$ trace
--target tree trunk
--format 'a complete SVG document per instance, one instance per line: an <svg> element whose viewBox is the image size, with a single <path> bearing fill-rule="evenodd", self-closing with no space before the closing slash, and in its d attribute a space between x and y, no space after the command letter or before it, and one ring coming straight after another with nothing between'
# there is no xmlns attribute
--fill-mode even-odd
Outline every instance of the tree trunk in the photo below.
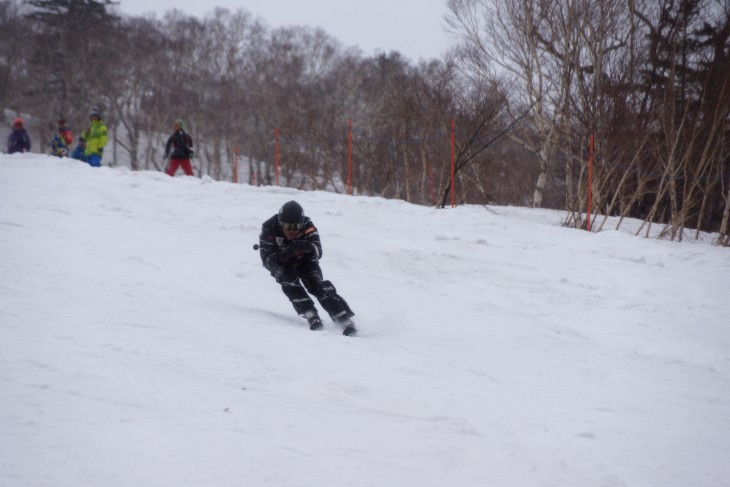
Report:
<svg viewBox="0 0 730 487"><path fill-rule="evenodd" d="M538 156L539 158L539 163L540 171L535 188L533 196L533 208L541 208L543 203L544 190L546 185L548 174L548 165L546 160L545 155L543 150L541 150Z"/></svg>

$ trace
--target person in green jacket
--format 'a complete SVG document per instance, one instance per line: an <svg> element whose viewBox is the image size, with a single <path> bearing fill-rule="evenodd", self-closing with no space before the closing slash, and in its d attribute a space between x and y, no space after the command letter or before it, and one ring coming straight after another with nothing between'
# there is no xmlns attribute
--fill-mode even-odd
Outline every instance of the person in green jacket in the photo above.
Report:
<svg viewBox="0 0 730 487"><path fill-rule="evenodd" d="M85 153L87 161L92 167L100 167L104 148L108 140L108 130L105 124L102 122L99 109L95 107L91 109L89 117L90 121L89 126L83 131L81 135L86 142L86 146Z"/></svg>

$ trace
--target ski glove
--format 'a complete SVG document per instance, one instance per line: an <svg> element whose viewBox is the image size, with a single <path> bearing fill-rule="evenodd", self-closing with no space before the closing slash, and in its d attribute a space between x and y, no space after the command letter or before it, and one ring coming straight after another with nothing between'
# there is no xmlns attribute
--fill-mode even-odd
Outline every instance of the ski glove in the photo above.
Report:
<svg viewBox="0 0 730 487"><path fill-rule="evenodd" d="M296 259L295 251L291 246L281 251L274 253L268 256L266 262L268 267L272 269L279 267L284 267L288 265L293 264Z"/></svg>
<svg viewBox="0 0 730 487"><path fill-rule="evenodd" d="M279 253L280 259L280 264L290 264L297 260L302 258L307 254L311 253L312 249L311 244L305 241L299 240L294 240L289 246Z"/></svg>
<svg viewBox="0 0 730 487"><path fill-rule="evenodd" d="M279 267L285 267L295 264L297 260L311 255L314 251L313 244L304 240L296 240L284 249L278 252L270 254L266 259L267 268L273 269Z"/></svg>
<svg viewBox="0 0 730 487"><path fill-rule="evenodd" d="M296 249L291 245L285 249L278 254L278 265L285 265L292 264L297 258L296 253Z"/></svg>
<svg viewBox="0 0 730 487"><path fill-rule="evenodd" d="M291 244L296 250L297 254L302 254L301 256L307 255L311 254L314 250L313 244L305 240L296 240Z"/></svg>

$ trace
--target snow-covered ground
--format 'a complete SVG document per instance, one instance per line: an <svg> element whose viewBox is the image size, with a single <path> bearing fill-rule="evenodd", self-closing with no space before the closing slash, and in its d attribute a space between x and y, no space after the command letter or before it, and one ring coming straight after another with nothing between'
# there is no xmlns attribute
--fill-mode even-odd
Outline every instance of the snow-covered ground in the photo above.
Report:
<svg viewBox="0 0 730 487"><path fill-rule="evenodd" d="M609 230L594 234L560 227L559 212L517 208L468 206L439 210L381 199L258 187L121 169L94 169L77 161L30 154L0 155L0 485L9 487L400 486L720 487L730 483L730 251L702 243L671 243ZM290 199L297 199L319 228L324 248L323 269L357 314L360 337L346 338L327 320L324 332L311 332L293 310L252 249L263 221Z"/></svg>

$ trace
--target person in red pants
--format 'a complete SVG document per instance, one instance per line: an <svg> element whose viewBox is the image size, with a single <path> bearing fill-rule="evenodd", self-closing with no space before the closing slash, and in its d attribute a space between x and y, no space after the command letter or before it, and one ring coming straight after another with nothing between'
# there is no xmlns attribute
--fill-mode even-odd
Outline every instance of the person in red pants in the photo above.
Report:
<svg viewBox="0 0 730 487"><path fill-rule="evenodd" d="M184 131L184 124L181 119L177 119L174 124L174 133L169 137L165 147L165 158L170 157L169 165L166 173L173 177L180 166L186 175L190 176L194 176L190 160L194 156L193 148L193 143L189 134Z"/></svg>

